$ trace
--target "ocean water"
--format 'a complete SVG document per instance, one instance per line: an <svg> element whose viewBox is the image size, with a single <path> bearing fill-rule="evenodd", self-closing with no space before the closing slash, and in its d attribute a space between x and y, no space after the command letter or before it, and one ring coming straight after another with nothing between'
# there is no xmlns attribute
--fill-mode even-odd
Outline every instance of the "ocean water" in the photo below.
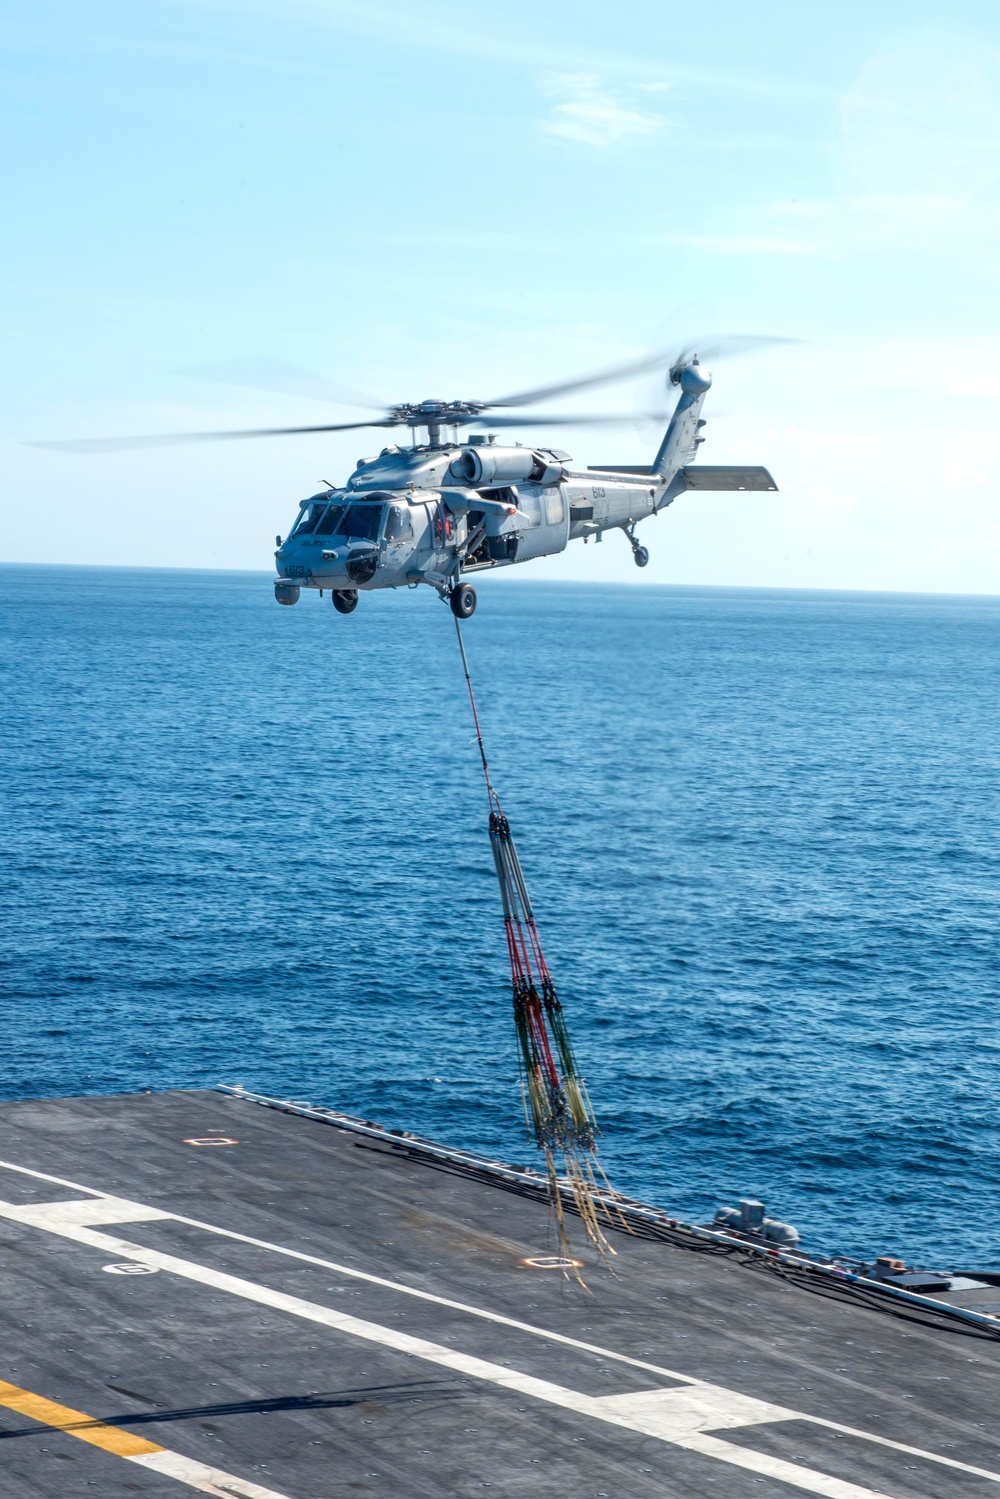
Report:
<svg viewBox="0 0 1000 1499"><path fill-rule="evenodd" d="M549 957L603 1131L602 1157L620 1187L699 1221L739 1194L759 1195L816 1249L979 1267L1000 1265L1000 948L1000 600L720 590L564 586L487 580L465 634L496 782L513 826ZM486 806L450 613L428 592L368 596L348 620L314 597L279 609L265 575L12 567L0 569L4 934L0 950L0 1095L8 1098L232 1083L329 1105L520 1162L534 1158L522 1124L501 915L486 835Z"/></svg>

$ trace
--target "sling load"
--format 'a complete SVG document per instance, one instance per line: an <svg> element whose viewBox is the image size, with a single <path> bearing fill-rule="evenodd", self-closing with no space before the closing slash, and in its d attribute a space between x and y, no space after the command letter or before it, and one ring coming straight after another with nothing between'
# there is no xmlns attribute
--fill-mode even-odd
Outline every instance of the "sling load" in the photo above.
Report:
<svg viewBox="0 0 1000 1499"><path fill-rule="evenodd" d="M501 896L512 984L513 1006L526 1125L545 1158L550 1200L566 1264L575 1266L568 1241L558 1167L559 1161L588 1236L602 1257L616 1254L602 1230L598 1212L611 1222L607 1199L615 1197L597 1157L598 1128L583 1078L579 1074L562 1006L544 956L535 917L507 817L491 779L460 623L456 616L455 625L486 786L489 808L489 835Z"/></svg>

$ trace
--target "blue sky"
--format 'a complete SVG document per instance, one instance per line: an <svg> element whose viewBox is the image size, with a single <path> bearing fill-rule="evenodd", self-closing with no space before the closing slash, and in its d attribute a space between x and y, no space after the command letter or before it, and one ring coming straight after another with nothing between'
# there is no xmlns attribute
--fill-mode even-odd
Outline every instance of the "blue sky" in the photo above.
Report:
<svg viewBox="0 0 1000 1499"><path fill-rule="evenodd" d="M653 562L640 578L623 537L535 566L533 575L601 580L997 592L1000 575L1000 10L987 3L691 6L508 1L504 7L313 0L8 5L2 48L4 157L3 558L14 560L269 568L273 541L320 479L340 480L380 439L362 434L82 457L30 449L34 438L347 419L350 408L200 379L191 369L235 360L282 360L391 400L493 395L720 331L781 334L803 342L717 366L704 460L767 462L781 486L778 496L689 496L643 529ZM657 434L641 427L551 434L581 461L649 461ZM645 382L592 397L595 408L640 409L657 396Z"/></svg>

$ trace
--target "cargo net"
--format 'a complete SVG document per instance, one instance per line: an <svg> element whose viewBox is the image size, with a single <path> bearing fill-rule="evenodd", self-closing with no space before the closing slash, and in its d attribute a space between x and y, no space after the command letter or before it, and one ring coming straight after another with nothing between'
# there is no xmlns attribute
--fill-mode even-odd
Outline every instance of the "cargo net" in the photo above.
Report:
<svg viewBox="0 0 1000 1499"><path fill-rule="evenodd" d="M599 1162L596 1141L599 1132L583 1078L579 1074L565 1018L542 948L531 903L509 824L491 780L460 625L455 623L489 801L489 836L501 895L513 993L513 1006L525 1118L528 1132L544 1155L550 1199L561 1251L568 1267L581 1279L570 1249L563 1205L567 1186L587 1234L602 1258L615 1255L601 1224L627 1227L613 1207L615 1195Z"/></svg>

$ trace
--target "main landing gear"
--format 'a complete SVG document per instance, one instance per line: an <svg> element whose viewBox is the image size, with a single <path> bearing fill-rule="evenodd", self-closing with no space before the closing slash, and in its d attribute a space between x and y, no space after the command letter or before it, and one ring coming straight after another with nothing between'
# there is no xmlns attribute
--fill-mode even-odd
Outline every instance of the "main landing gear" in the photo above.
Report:
<svg viewBox="0 0 1000 1499"><path fill-rule="evenodd" d="M456 618L460 620L465 620L470 618L476 610L477 602L477 596L473 587L467 583L459 583L450 590L449 601L451 609Z"/></svg>
<svg viewBox="0 0 1000 1499"><path fill-rule="evenodd" d="M333 589L331 595L334 609L341 614L346 615L351 613L356 609L359 599L358 591L354 589Z"/></svg>
<svg viewBox="0 0 1000 1499"><path fill-rule="evenodd" d="M649 563L649 551L639 543L634 533L634 526L623 528L633 550L633 559L637 567L644 568Z"/></svg>

